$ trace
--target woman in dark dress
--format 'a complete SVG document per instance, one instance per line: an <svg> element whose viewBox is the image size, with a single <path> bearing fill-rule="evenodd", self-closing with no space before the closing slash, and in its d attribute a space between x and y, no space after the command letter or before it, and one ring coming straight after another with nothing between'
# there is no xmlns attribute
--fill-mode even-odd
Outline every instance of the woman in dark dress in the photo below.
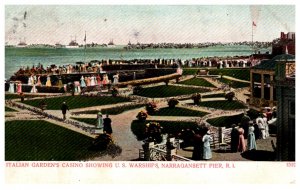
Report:
<svg viewBox="0 0 300 190"><path fill-rule="evenodd" d="M192 160L202 160L203 156L203 147L202 136L200 130L197 130L195 133L193 140L193 145L194 147L192 156Z"/></svg>
<svg viewBox="0 0 300 190"><path fill-rule="evenodd" d="M239 133L238 129L237 129L235 124L232 125L231 138L231 151L233 152L237 152L239 141Z"/></svg>
<svg viewBox="0 0 300 190"><path fill-rule="evenodd" d="M103 131L107 133L106 134L112 135L110 134L112 134L112 130L111 123L112 122L111 119L110 119L108 114L107 113L106 118L103 119Z"/></svg>

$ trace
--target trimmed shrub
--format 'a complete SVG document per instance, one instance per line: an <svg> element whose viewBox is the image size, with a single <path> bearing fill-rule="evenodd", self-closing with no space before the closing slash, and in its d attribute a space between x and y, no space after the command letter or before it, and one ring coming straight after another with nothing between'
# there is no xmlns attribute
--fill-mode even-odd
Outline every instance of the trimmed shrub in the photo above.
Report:
<svg viewBox="0 0 300 190"><path fill-rule="evenodd" d="M197 93L198 94L194 94L192 97L192 101L193 100L195 105L198 105L201 101L201 94Z"/></svg>
<svg viewBox="0 0 300 190"><path fill-rule="evenodd" d="M168 100L168 104L169 108L175 108L175 107L179 102L176 98L172 98Z"/></svg>
<svg viewBox="0 0 300 190"><path fill-rule="evenodd" d="M150 115L154 114L157 110L157 106L155 102L150 102L146 104L146 109L148 114Z"/></svg>

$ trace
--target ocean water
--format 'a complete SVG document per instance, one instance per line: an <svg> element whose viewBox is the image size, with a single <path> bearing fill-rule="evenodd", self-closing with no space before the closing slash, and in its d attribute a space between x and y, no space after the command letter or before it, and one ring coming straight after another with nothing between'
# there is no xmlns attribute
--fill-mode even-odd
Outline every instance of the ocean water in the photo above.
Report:
<svg viewBox="0 0 300 190"><path fill-rule="evenodd" d="M86 50L83 48L74 49L58 48L59 49L51 48L25 48L5 47L5 78L10 78L19 68L28 66L31 67L40 63L45 67L52 64L61 65L75 64L75 62L80 61L102 60L113 59L121 60L140 59L175 59L190 60L193 58L209 57L218 56L218 57L225 56L232 56L251 55L252 51L250 46L235 46L218 46L205 48L181 49L143 49L125 50L122 45L111 48L87 48ZM270 51L268 49L260 52Z"/></svg>

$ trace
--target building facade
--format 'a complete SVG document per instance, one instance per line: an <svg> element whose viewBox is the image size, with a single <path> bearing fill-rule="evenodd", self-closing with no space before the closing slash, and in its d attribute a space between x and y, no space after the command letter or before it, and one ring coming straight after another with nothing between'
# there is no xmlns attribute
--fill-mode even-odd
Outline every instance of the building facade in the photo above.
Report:
<svg viewBox="0 0 300 190"><path fill-rule="evenodd" d="M287 55L280 58L282 59L277 59L276 63L275 74L275 78L274 85L276 89L277 99L277 146L276 150L277 154L277 160L282 161L295 161L295 137L296 133L295 128L295 57L290 55Z"/></svg>

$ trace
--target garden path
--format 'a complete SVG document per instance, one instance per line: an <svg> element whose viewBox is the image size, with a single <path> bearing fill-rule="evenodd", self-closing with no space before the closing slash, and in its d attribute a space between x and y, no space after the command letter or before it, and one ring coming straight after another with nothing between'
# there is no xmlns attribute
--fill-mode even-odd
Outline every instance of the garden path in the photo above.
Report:
<svg viewBox="0 0 300 190"><path fill-rule="evenodd" d="M204 77L202 78L206 80L218 88L221 88L222 84L223 85L225 84L218 82L220 81L213 80L212 78L208 77Z"/></svg>
<svg viewBox="0 0 300 190"><path fill-rule="evenodd" d="M140 109L139 107L138 109L130 110L122 113L118 115L111 115L110 118L112 119L113 139L116 144L122 148L122 152L119 156L112 158L111 156L105 155L107 156L97 157L92 160L94 161L126 161L133 160L137 159L139 155L139 151L142 147L142 142L137 140L137 139L131 130L131 125L132 121L136 119L136 116Z"/></svg>
<svg viewBox="0 0 300 190"><path fill-rule="evenodd" d="M224 78L235 81L239 82L250 83L250 81L238 79L230 76L223 75Z"/></svg>

